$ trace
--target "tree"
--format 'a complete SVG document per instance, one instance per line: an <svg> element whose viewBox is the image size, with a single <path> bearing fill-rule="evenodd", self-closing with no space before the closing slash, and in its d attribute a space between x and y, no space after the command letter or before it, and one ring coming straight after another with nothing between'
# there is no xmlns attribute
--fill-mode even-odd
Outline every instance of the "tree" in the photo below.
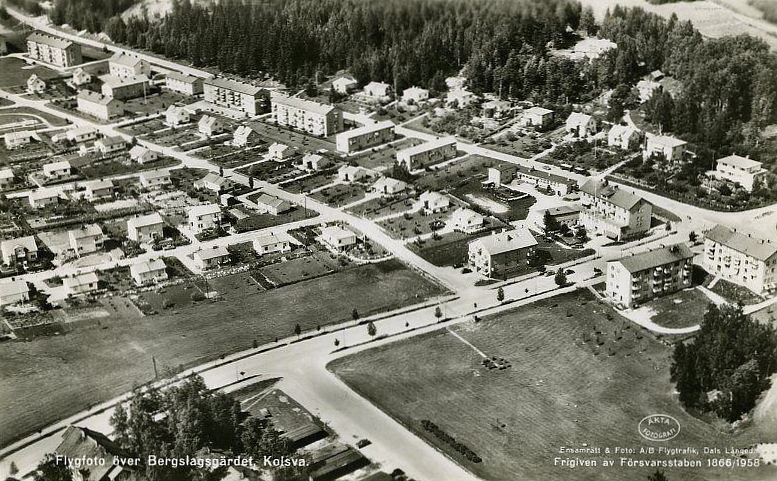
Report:
<svg viewBox="0 0 777 481"><path fill-rule="evenodd" d="M354 321L358 320L360 316L359 315L358 311L355 307L352 311L352 318Z"/></svg>
<svg viewBox="0 0 777 481"><path fill-rule="evenodd" d="M9 473L12 475L16 475L19 471L19 470L15 462L13 461L12 460L9 466Z"/></svg>
<svg viewBox="0 0 777 481"><path fill-rule="evenodd" d="M253 189L254 187L254 178L250 176L248 178L249 188Z"/></svg>
<svg viewBox="0 0 777 481"><path fill-rule="evenodd" d="M37 467L33 474L33 481L73 481L73 477L71 472L67 466L63 463L58 463L54 454L47 454Z"/></svg>
<svg viewBox="0 0 777 481"><path fill-rule="evenodd" d="M697 233L694 232L696 231L691 231L689 234L689 240L691 243L695 243L698 237Z"/></svg>
<svg viewBox="0 0 777 481"><path fill-rule="evenodd" d="M496 298L498 302L500 302L504 301L505 297L505 295L504 291L502 287L500 287L497 289Z"/></svg>
<svg viewBox="0 0 777 481"><path fill-rule="evenodd" d="M437 319L441 319L443 315L442 311L440 307L441 306L436 306L434 313L434 314Z"/></svg>
<svg viewBox="0 0 777 481"><path fill-rule="evenodd" d="M559 268L556 273L554 279L555 284L560 287L566 286L567 282L567 278L564 272L563 268Z"/></svg>
<svg viewBox="0 0 777 481"><path fill-rule="evenodd" d="M556 231L560 228L559 224L556 218L552 215L551 215L549 210L546 210L543 216L543 227L545 234Z"/></svg>
<svg viewBox="0 0 777 481"><path fill-rule="evenodd" d="M668 479L665 475L663 471L657 470L656 471L656 472L652 474L647 476L648 481L668 481Z"/></svg>
<svg viewBox="0 0 777 481"><path fill-rule="evenodd" d="M297 323L294 328L294 334L298 336L298 339L301 334L302 330L301 326Z"/></svg>
<svg viewBox="0 0 777 481"><path fill-rule="evenodd" d="M222 178L224 175L224 170L223 166L220 166L219 169L219 174Z"/></svg>
<svg viewBox="0 0 777 481"><path fill-rule="evenodd" d="M581 225L577 227L575 231L575 235L579 241L584 242L587 240L587 231L585 227Z"/></svg>
<svg viewBox="0 0 777 481"><path fill-rule="evenodd" d="M373 337L377 334L377 330L375 324L371 321L370 321L367 326L367 331L369 336Z"/></svg>

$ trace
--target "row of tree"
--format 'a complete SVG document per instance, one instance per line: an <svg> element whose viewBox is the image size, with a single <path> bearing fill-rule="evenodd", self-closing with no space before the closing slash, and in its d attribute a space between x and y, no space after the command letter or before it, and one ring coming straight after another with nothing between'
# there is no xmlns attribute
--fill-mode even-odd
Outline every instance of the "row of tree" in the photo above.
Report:
<svg viewBox="0 0 777 481"><path fill-rule="evenodd" d="M688 407L713 411L721 417L731 422L735 421L754 407L759 394L770 386L769 376L777 369L777 339L774 329L769 325L761 324L745 315L741 307L725 305L719 307L711 304L705 314L701 328L691 344L679 343L675 347L671 369L672 380L676 383L681 402Z"/></svg>

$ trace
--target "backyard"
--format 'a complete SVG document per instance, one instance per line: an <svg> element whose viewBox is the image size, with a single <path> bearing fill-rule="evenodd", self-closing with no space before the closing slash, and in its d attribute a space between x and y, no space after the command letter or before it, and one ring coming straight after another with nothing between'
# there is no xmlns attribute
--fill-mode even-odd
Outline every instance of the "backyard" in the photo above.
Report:
<svg viewBox="0 0 777 481"><path fill-rule="evenodd" d="M258 292L258 285L246 281L247 274L230 290L224 287L227 277L210 284L227 292L226 301L198 301L192 309L183 307L154 316L129 320L115 316L100 329L79 332L63 336L39 338L32 342L7 342L0 353L0 363L3 367L0 386L4 401L4 414L0 419L0 445L4 445L52 422L122 393L153 379L154 373L151 359L153 355L161 372L193 366L226 354L250 348L254 338L261 344L292 335L294 325L298 323L305 330L348 320L356 307L363 316L420 302L426 298L443 294L443 290L407 268L397 260L360 267L264 292ZM327 293L316 302L289 302L309 297L311 293Z"/></svg>
<svg viewBox="0 0 777 481"><path fill-rule="evenodd" d="M690 416L677 402L669 378L671 348L633 327L608 306L596 301L588 291L578 291L487 318L479 323L465 322L450 329L488 356L506 359L506 369L488 369L479 353L444 329L336 360L328 367L360 394L472 472L486 480L524 480L563 479L573 473L577 480L603 480L646 479L656 468L620 467L617 454L612 455L615 465L603 470L601 461L609 456L583 454L577 457L597 459L598 468L554 466L554 457L573 458L577 455L559 454L560 448L620 447L637 449L634 460L647 458L638 450L651 445L638 435L638 422L651 413L666 413L677 419L683 427L678 437L662 444L668 447L703 446L747 446L756 441L774 440L776 434L761 432L752 424L733 436L720 432L718 427ZM695 479L768 479L768 467L734 471L703 467L694 470ZM428 420L483 459L481 463L471 462L423 427L421 421ZM685 470L666 468L667 479L688 479ZM703 460L708 456L687 456Z"/></svg>

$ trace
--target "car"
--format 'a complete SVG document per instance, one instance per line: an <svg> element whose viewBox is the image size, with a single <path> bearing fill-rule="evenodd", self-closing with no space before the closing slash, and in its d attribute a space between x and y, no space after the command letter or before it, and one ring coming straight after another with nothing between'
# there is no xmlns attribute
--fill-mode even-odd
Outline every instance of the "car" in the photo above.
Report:
<svg viewBox="0 0 777 481"><path fill-rule="evenodd" d="M552 167L549 165L546 164L541 167L545 170L552 170Z"/></svg>
<svg viewBox="0 0 777 481"><path fill-rule="evenodd" d="M356 444L357 447L359 448L363 448L372 444L370 440L368 439L360 439Z"/></svg>

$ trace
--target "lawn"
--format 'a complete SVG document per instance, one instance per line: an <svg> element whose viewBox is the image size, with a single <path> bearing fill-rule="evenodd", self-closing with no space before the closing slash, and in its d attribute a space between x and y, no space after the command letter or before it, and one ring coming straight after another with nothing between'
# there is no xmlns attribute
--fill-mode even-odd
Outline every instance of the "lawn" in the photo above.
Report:
<svg viewBox="0 0 777 481"><path fill-rule="evenodd" d="M651 316L652 321L664 327L677 328L687 327L702 323L703 315L711 301L704 293L697 289L693 288L679 291L670 295L660 297L652 300L647 303L646 307L656 313Z"/></svg>
<svg viewBox="0 0 777 481"><path fill-rule="evenodd" d="M278 142L292 147L296 149L300 152L313 152L324 149L335 152L335 145L333 141L314 136L298 131L293 131L284 127L273 125L260 121L254 121L247 124L252 128L268 143Z"/></svg>
<svg viewBox="0 0 777 481"><path fill-rule="evenodd" d="M318 212L310 209L306 210L300 207L293 207L293 208L276 216L268 213L262 214L254 214L239 220L235 224L235 228L237 232L243 232L261 229L298 221L318 216Z"/></svg>
<svg viewBox="0 0 777 481"><path fill-rule="evenodd" d="M13 114L18 115L23 115L28 118L39 117L50 123L53 127L61 127L70 124L64 119L46 112L44 112L34 108L25 106L19 106L1 110L4 116Z"/></svg>
<svg viewBox="0 0 777 481"><path fill-rule="evenodd" d="M469 322L452 327L453 331L489 356L505 358L512 366L504 370L485 369L479 354L444 329L333 361L328 367L355 390L430 443L485 480L535 480L556 479L603 480L646 479L656 468L602 468L601 459L617 459L621 456L559 454L560 447L636 448L634 459L648 458L638 453L641 447L746 446L755 441L775 440L777 436L760 432L753 426L733 437L686 413L675 398L669 376L671 348L633 327L605 304L598 302L585 290L559 296L489 318L477 324ZM678 419L682 428L677 438L660 444L641 439L637 427L641 419L652 413L666 413ZM704 467L692 470L664 468L668 479L768 479L770 467L735 471ZM429 420L480 456L484 462L473 464L420 426L421 420ZM554 467L554 457L594 458L600 462L597 468ZM706 456L677 456L705 460ZM667 459L662 454L652 458Z"/></svg>
<svg viewBox="0 0 777 481"><path fill-rule="evenodd" d="M87 179L100 179L111 176L118 175L137 173L144 171L153 170L175 166L181 161L168 157L162 157L154 161L144 164L140 164L123 157L117 157L106 160L97 160L88 164L76 167Z"/></svg>
<svg viewBox="0 0 777 481"><path fill-rule="evenodd" d="M336 178L336 169L333 168L313 173L307 176L296 179L290 182L287 182L280 185L284 190L297 194L310 192L312 190L331 184Z"/></svg>
<svg viewBox="0 0 777 481"><path fill-rule="evenodd" d="M341 206L353 203L365 197L365 192L368 186L357 183L352 183L348 184L337 184L320 190L309 196L314 199L325 203L331 206Z"/></svg>
<svg viewBox="0 0 777 481"><path fill-rule="evenodd" d="M366 315L420 302L426 298L443 294L442 289L396 261L373 264L259 293L257 285L241 281L242 289L226 290L223 301L199 301L192 307L178 306L159 315L130 320L114 317L100 329L77 332L63 336L40 338L32 342L6 342L0 352L0 390L3 402L3 415L0 419L0 445L4 445L61 418L130 390L133 386L153 380L152 355L161 372L197 365L220 356L250 348L254 339L261 344L293 334L293 326L298 322L305 331L325 325L349 320L354 307ZM316 297L317 302L300 302L311 297L311 293L327 293ZM213 287L224 289L228 280L219 280Z"/></svg>
<svg viewBox="0 0 777 481"><path fill-rule="evenodd" d="M408 138L397 141L390 146L378 146L365 153L350 158L349 160L355 162L360 166L379 171L385 171L391 169L396 163L396 153L401 150L409 148L423 143L420 139Z"/></svg>
<svg viewBox="0 0 777 481"><path fill-rule="evenodd" d="M0 88L6 88L26 85L27 80L34 72L40 78L45 81L52 79L58 78L62 75L53 70L46 67L37 65L33 66L29 66L25 61L14 57L4 57L0 59Z"/></svg>

